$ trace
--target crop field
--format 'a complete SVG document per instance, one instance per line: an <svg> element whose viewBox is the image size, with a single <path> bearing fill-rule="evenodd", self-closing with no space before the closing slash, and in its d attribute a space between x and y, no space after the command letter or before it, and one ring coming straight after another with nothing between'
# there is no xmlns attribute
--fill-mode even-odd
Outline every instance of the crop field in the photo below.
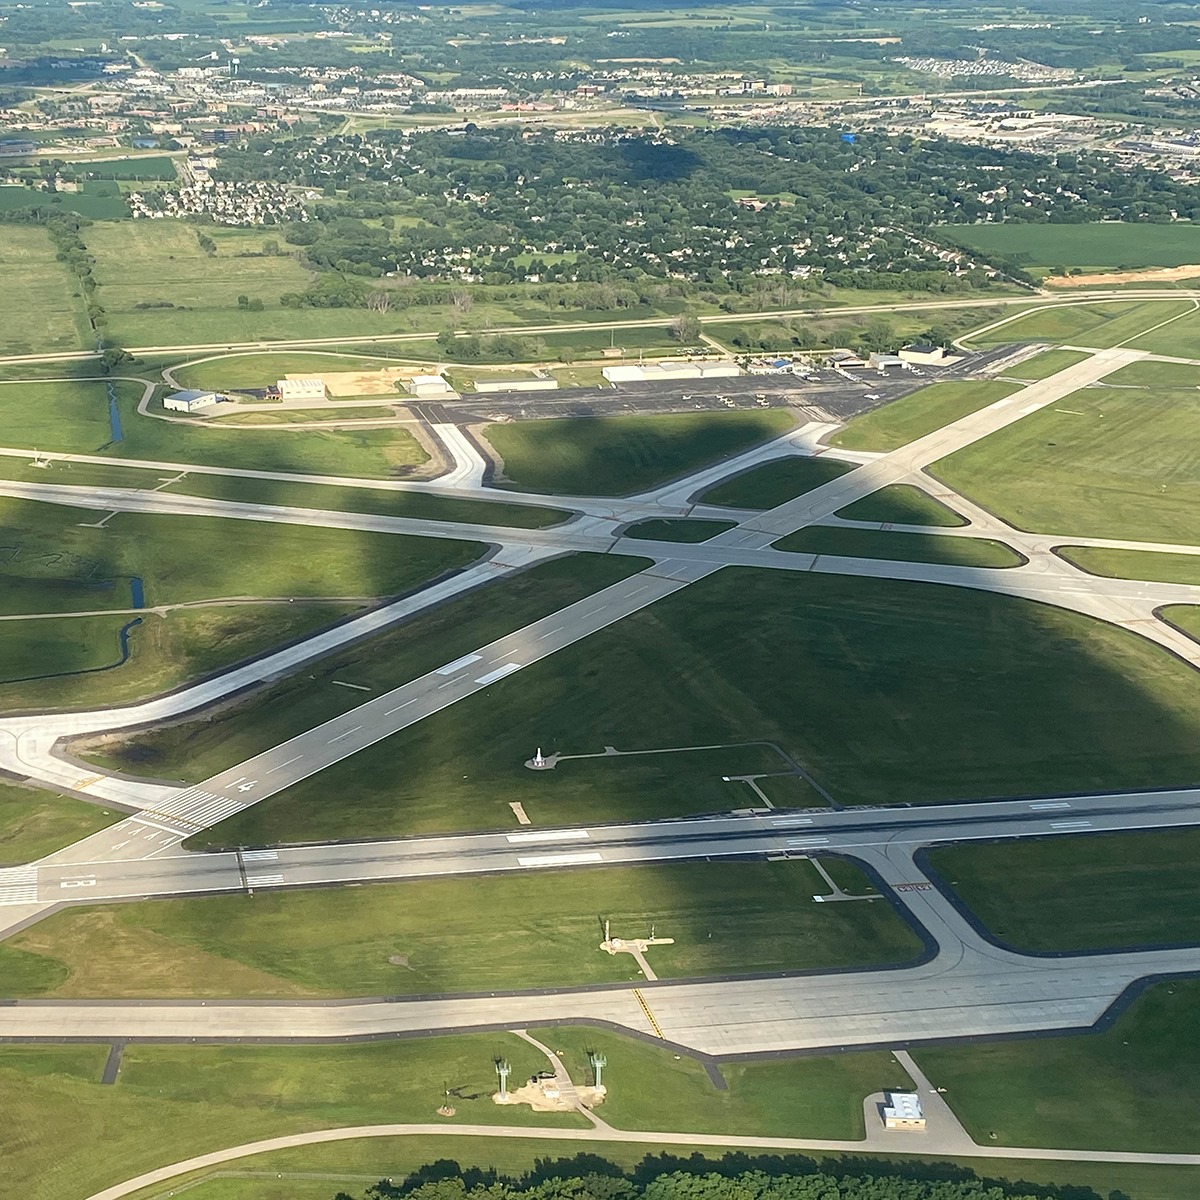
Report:
<svg viewBox="0 0 1200 1200"><path fill-rule="evenodd" d="M1200 985L1194 980L1155 983L1105 1032L1088 1036L1043 1037L987 1044L915 1051L914 1057L935 1087L946 1087L946 1098L976 1142L1014 1145L1156 1152L1189 1151L1194 1148L1194 1124L1179 1097L1188 1095L1200 1063Z"/></svg>
<svg viewBox="0 0 1200 1200"><path fill-rule="evenodd" d="M167 463L193 463L223 467L383 478L405 475L428 462L428 455L406 428L272 430L227 428L162 421L135 411L144 389L139 382L125 381L116 384L122 440L115 442L105 384L98 381L65 382L0 383L0 444L52 453L97 454ZM70 482L59 474L76 468L58 466L38 474L39 481Z"/></svg>
<svg viewBox="0 0 1200 1200"><path fill-rule="evenodd" d="M99 179L133 182L142 181L174 181L177 177L174 158L164 155L149 156L132 156L120 159L86 162L85 168L89 176Z"/></svg>
<svg viewBox="0 0 1200 1200"><path fill-rule="evenodd" d="M129 210L117 183L104 180L85 181L77 191L49 193L39 189L11 186L0 186L0 212L39 207L65 212L75 212L99 222L118 222L129 217Z"/></svg>
<svg viewBox="0 0 1200 1200"><path fill-rule="evenodd" d="M966 798L1192 784L1200 774L1200 703L1190 668L1135 635L1071 613L994 594L901 582L727 569L388 739L199 836L200 845L267 844L271 842L509 826L508 800L520 800L535 824L640 819L739 807L739 793L720 792L722 775L786 771L778 759L747 762L741 743L776 743L842 803L924 803ZM538 746L562 754L717 745L731 749L690 754L575 759L533 776L521 765ZM332 791L348 799L334 811L316 801Z"/></svg>
<svg viewBox="0 0 1200 1200"><path fill-rule="evenodd" d="M56 261L54 248L44 228L6 224L0 244L0 272L5 284L0 290L0 354L10 355L90 348L92 338L75 278L64 264ZM69 374L70 368L57 365L57 375ZM0 188L0 199L6 189Z"/></svg>
<svg viewBox="0 0 1200 1200"><path fill-rule="evenodd" d="M985 255L994 255L1017 261L1030 268L1043 269L1059 266L1086 270L1127 269L1200 264L1200 225L1183 222L1164 224L1094 222L1085 224L1042 224L1012 223L964 226L955 230L955 239L973 247Z"/></svg>
<svg viewBox="0 0 1200 1200"><path fill-rule="evenodd" d="M1047 952L1136 948L1147 945L1200 943L1200 894L1196 887L1196 873L1200 863L1200 830L1190 828L1124 834L1041 838L935 847L929 854L930 864L994 936L1019 950Z"/></svg>
<svg viewBox="0 0 1200 1200"><path fill-rule="evenodd" d="M812 897L830 890L809 861L791 862L681 863L570 872L417 880L354 889L297 891L148 902L64 911L0 944L5 996L103 997L319 997L449 993L625 982L642 978L631 956L599 950L606 918L615 936L647 936L651 927L676 942L646 952L660 978L890 964L916 959L921 943L888 901L819 905ZM865 878L851 867L849 886L869 891Z"/></svg>
<svg viewBox="0 0 1200 1200"><path fill-rule="evenodd" d="M1057 533L1191 544L1200 543L1200 468L1192 449L1200 438L1200 410L1194 390L1108 390L1084 389L933 464L931 474L1020 528Z"/></svg>
<svg viewBox="0 0 1200 1200"><path fill-rule="evenodd" d="M641 491L786 432L794 425L794 418L788 410L770 409L753 412L664 414L525 421L487 426L483 433L504 462L502 486L563 494L619 496Z"/></svg>
<svg viewBox="0 0 1200 1200"><path fill-rule="evenodd" d="M848 450L890 451L937 430L1019 390L1018 385L991 380L935 383L872 411L853 418L831 438L831 444Z"/></svg>

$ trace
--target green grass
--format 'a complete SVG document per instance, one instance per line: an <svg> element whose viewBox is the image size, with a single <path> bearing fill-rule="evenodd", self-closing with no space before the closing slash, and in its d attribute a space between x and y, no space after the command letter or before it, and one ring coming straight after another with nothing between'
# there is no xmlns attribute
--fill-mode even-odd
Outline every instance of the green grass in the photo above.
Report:
<svg viewBox="0 0 1200 1200"><path fill-rule="evenodd" d="M49 791L0 782L0 867L16 865L32 861L83 838L115 822L120 814Z"/></svg>
<svg viewBox="0 0 1200 1200"><path fill-rule="evenodd" d="M1078 304L1057 304L1034 310L985 333L971 336L968 340L978 346L998 345L1018 341L1041 341L1107 348L1134 338L1159 322L1190 311L1192 306L1188 301L1154 301L1128 300ZM1163 331L1178 330L1181 321Z"/></svg>
<svg viewBox="0 0 1200 1200"><path fill-rule="evenodd" d="M47 232L43 227L5 224L3 237L0 241L0 275L5 281L0 293L0 354L44 353L89 348L92 341L77 283L65 264L58 262ZM55 373L59 376L70 375L71 367L59 363Z"/></svg>
<svg viewBox="0 0 1200 1200"><path fill-rule="evenodd" d="M1007 373L1022 379L1038 381L1045 379L1085 360L1090 356L1080 351L1058 350L1047 350L1019 364Z"/></svg>
<svg viewBox="0 0 1200 1200"><path fill-rule="evenodd" d="M600 951L604 918L616 936L647 936L651 927L676 942L647 951L656 973L663 978L891 964L917 958L921 943L887 901L855 905L814 903L813 896L829 890L810 862L797 862L703 862L470 878L421 879L353 889L294 891L74 909L51 917L0 945L0 967L12 956L32 957L43 974L62 976L52 989L22 986L23 966L4 970L4 996L37 995L92 998L354 996L475 992L640 980L633 958ZM867 881L853 870L859 891Z"/></svg>
<svg viewBox="0 0 1200 1200"><path fill-rule="evenodd" d="M891 451L954 422L1018 391L1018 385L997 382L956 381L932 384L880 408L851 419L831 440L831 444L845 449L875 451Z"/></svg>
<svg viewBox="0 0 1200 1200"><path fill-rule="evenodd" d="M241 760L267 749L360 704L365 693L332 684L336 680L358 684L378 694L417 677L461 655L604 588L649 565L647 560L578 554L547 562L441 605L391 630L308 664L303 671L195 720L135 733L87 753L89 760L112 769L199 781Z"/></svg>
<svg viewBox="0 0 1200 1200"><path fill-rule="evenodd" d="M920 488L910 484L894 484L885 487L839 510L836 515L844 519L884 524L901 524L940 527L961 527L970 523L951 508Z"/></svg>
<svg viewBox="0 0 1200 1200"><path fill-rule="evenodd" d="M1058 548L1057 554L1092 575L1194 585L1200 584L1200 557L1186 554L1145 551L1117 550L1095 547L1067 546Z"/></svg>
<svg viewBox="0 0 1200 1200"><path fill-rule="evenodd" d="M526 421L486 426L485 435L503 461L504 486L563 494L624 495L643 490L784 433L795 424L791 412L780 409L755 412L670 414Z"/></svg>
<svg viewBox="0 0 1200 1200"><path fill-rule="evenodd" d="M733 527L735 522L694 519L648 519L632 525L624 531L624 536L640 540L667 541L686 543L697 543L704 542Z"/></svg>
<svg viewBox="0 0 1200 1200"><path fill-rule="evenodd" d="M162 490L236 501L347 512L370 513L407 518L439 520L527 528L543 528L566 520L569 514L564 511L521 504L461 499L415 491L394 491L201 474L192 474Z"/></svg>
<svg viewBox="0 0 1200 1200"><path fill-rule="evenodd" d="M994 936L1024 951L1076 951L1129 948L1141 945L1200 943L1200 894L1195 885L1200 859L1200 829L1183 829L1110 835L1078 835L935 847L929 854L932 865Z"/></svg>
<svg viewBox="0 0 1200 1200"><path fill-rule="evenodd" d="M106 387L101 381L61 383L11 383L0 384L0 445L54 452L76 453L184 464L191 463L229 468L348 475L383 478L408 474L428 461L428 456L410 432L401 428L343 430L243 431L201 424L187 425L139 415L135 410L144 388L136 383L117 384L123 441L112 443Z"/></svg>
<svg viewBox="0 0 1200 1200"><path fill-rule="evenodd" d="M1026 560L1001 542L989 539L895 532L827 526L808 526L774 543L774 548L788 552L941 564L971 567L1000 568L1019 566Z"/></svg>
<svg viewBox="0 0 1200 1200"><path fill-rule="evenodd" d="M1190 785L1200 776L1200 700L1191 668L1134 634L1064 610L988 593L887 580L726 569L256 806L206 835L216 845L509 826L508 801L520 800L536 824L648 818L714 808L713 776L782 770L768 762L733 770L728 750L676 764L670 755L561 761L555 770L531 775L522 765L533 747L564 753L773 740L797 758L840 800L851 803L933 802L959 798ZM332 793L347 799L334 810L320 801Z"/></svg>
<svg viewBox="0 0 1200 1200"><path fill-rule="evenodd" d="M1020 528L1059 533L1193 544L1200 541L1200 466L1191 450L1200 438L1200 407L1193 392L1085 389L933 464L936 477Z"/></svg>
<svg viewBox="0 0 1200 1200"><path fill-rule="evenodd" d="M734 508L772 509L837 478L854 469L856 465L826 456L792 456L767 462L717 485L699 497L700 502Z"/></svg>
<svg viewBox="0 0 1200 1200"><path fill-rule="evenodd" d="M1188 364L1145 360L1131 363L1106 376L1102 382L1106 384L1170 390L1193 389L1200 387L1200 367Z"/></svg>
<svg viewBox="0 0 1200 1200"><path fill-rule="evenodd" d="M1182 306L1184 315L1160 329L1156 329L1135 338L1129 343L1132 348L1168 355L1193 358L1200 357L1200 319L1192 306ZM1163 310L1160 320L1164 320L1171 314Z"/></svg>
<svg viewBox="0 0 1200 1200"><path fill-rule="evenodd" d="M49 211L78 213L99 222L119 222L130 215L117 183L97 180L84 182L79 191L50 193L40 189L10 186L0 187L0 211L12 211L20 209L43 208Z"/></svg>
<svg viewBox="0 0 1200 1200"><path fill-rule="evenodd" d="M227 391L245 389L261 389L290 374L364 372L378 370L396 365L396 360L359 354L291 350L282 352L231 354L187 364L172 371L181 387Z"/></svg>
<svg viewBox="0 0 1200 1200"><path fill-rule="evenodd" d="M165 618L148 612L129 636L130 659L120 666L118 631L131 617L119 616L0 623L0 708L10 712L112 705L159 693L313 633L352 613L357 606L350 604L302 603L271 606L238 605L177 610ZM74 671L91 671L86 674L61 674Z"/></svg>
<svg viewBox="0 0 1200 1200"><path fill-rule="evenodd" d="M222 427L257 426L298 426L322 422L341 422L362 421L397 422L398 418L395 411L387 407L371 408L356 407L350 410L333 408L321 409L235 412L214 417Z"/></svg>
<svg viewBox="0 0 1200 1200"><path fill-rule="evenodd" d="M1192 980L1156 984L1146 991L1110 1029L1099 1035L1031 1039L963 1047L915 1051L914 1057L934 1086L947 1088L946 1098L976 1141L983 1143L1156 1152L1192 1151L1196 1143L1190 1106L1180 1101L1189 1095L1200 1063L1200 982Z"/></svg>
<svg viewBox="0 0 1200 1200"><path fill-rule="evenodd" d="M10 1118L3 1141L6 1190L36 1200L87 1195L152 1168L250 1140L328 1127L395 1122L453 1122L579 1128L584 1119L571 1114L536 1114L521 1106L496 1106L489 1099L495 1088L494 1059L503 1055L520 1078L544 1067L545 1056L510 1034L498 1033L344 1046L257 1047L128 1046L116 1085L99 1084L107 1046L0 1047L0 1100ZM447 1089L454 1089L455 1119L436 1116Z"/></svg>
<svg viewBox="0 0 1200 1200"><path fill-rule="evenodd" d="M278 598L377 597L399 594L431 578L474 562L485 549L480 544L350 530L205 517L127 512L115 514L101 529L93 526L103 513L34 501L1 498L0 531L6 550L0 580L14 580L22 590L22 605L41 605L40 590L46 587L52 609L65 608L64 587L112 584L125 607L129 605L128 577L141 577L147 607L219 598ZM43 611L38 607L11 608L6 600L4 611ZM85 600L77 608L93 607Z"/></svg>
<svg viewBox="0 0 1200 1200"><path fill-rule="evenodd" d="M697 1060L605 1030L563 1026L529 1031L561 1057L576 1083L594 1081L588 1052L600 1052L607 1060L602 1077L608 1093L597 1113L619 1128L855 1140L864 1137L863 1099L877 1090L909 1088L908 1075L888 1051L721 1064L721 1072L730 1086L718 1092ZM654 989L646 989L646 999L653 1010Z"/></svg>
<svg viewBox="0 0 1200 1200"><path fill-rule="evenodd" d="M956 238L987 255L994 255L1041 267L1063 266L1087 271L1179 266L1200 263L1200 225L1183 222L1155 224L1104 222L1073 225L1013 223L964 226L956 230Z"/></svg>

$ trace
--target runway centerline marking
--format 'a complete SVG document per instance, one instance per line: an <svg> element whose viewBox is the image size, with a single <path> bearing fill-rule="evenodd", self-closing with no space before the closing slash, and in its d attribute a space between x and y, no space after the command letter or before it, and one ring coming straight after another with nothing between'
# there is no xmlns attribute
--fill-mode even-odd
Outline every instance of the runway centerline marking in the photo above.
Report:
<svg viewBox="0 0 1200 1200"><path fill-rule="evenodd" d="M328 740L327 744L332 744L349 736L363 728L361 724L355 726Z"/></svg>
<svg viewBox="0 0 1200 1200"><path fill-rule="evenodd" d="M300 754L286 761L268 769L265 773L268 775L282 769L287 766L288 766L302 758L304 754Z"/></svg>
<svg viewBox="0 0 1200 1200"><path fill-rule="evenodd" d="M406 701L399 705L391 709L385 711L384 715L390 715L417 702L418 697Z"/></svg>

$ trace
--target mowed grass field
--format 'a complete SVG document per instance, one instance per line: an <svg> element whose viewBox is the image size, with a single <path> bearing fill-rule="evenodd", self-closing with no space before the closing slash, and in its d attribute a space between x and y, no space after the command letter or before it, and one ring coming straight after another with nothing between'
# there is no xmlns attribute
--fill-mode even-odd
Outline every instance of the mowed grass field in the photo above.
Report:
<svg viewBox="0 0 1200 1200"><path fill-rule="evenodd" d="M887 486L841 509L836 515L842 519L885 524L901 524L940 527L965 526L969 522L946 504L916 486L904 484L896 484Z"/></svg>
<svg viewBox="0 0 1200 1200"><path fill-rule="evenodd" d="M118 997L322 997L472 992L637 981L642 978L631 956L600 951L605 919L616 937L671 936L675 945L653 947L646 953L660 978L884 965L914 960L922 951L918 938L886 899L852 904L820 904L812 898L830 890L810 862L704 862L408 881L348 889L321 889L161 901L62 912L0 944L3 996ZM870 891L866 878L848 866L853 889Z"/></svg>
<svg viewBox="0 0 1200 1200"><path fill-rule="evenodd" d="M1093 575L1195 585L1200 584L1200 556L1178 553L1113 550L1098 547L1066 546L1056 550L1061 557Z"/></svg>
<svg viewBox="0 0 1200 1200"><path fill-rule="evenodd" d="M897 532L815 525L806 527L774 543L774 548L793 553L942 564L968 567L1001 568L1019 566L1025 561L1022 556L1001 543L990 539Z"/></svg>
<svg viewBox="0 0 1200 1200"><path fill-rule="evenodd" d="M1019 390L1018 385L1000 382L955 381L930 385L879 408L853 418L831 438L831 444L848 450L891 451L964 417Z"/></svg>
<svg viewBox="0 0 1200 1200"><path fill-rule="evenodd" d="M984 254L1015 259L1031 267L1045 269L1056 266L1094 270L1181 266L1200 263L1200 226L1186 221L1161 224L1103 222L1071 225L1014 223L966 226L956 229L955 237Z"/></svg>
<svg viewBox="0 0 1200 1200"><path fill-rule="evenodd" d="M1085 352L1064 350L1047 350L1019 364L1007 373L1019 378L1034 381L1042 380L1083 361L1088 357Z"/></svg>
<svg viewBox="0 0 1200 1200"><path fill-rule="evenodd" d="M1191 302L1184 300L1145 301L1132 299L1081 304L1055 304L1031 310L1017 318L968 338L971 344L984 347L1019 341L1062 342L1098 348L1108 348L1136 338L1156 324L1193 311ZM1181 320L1165 328L1163 333L1178 337ZM1169 352L1183 354L1183 349Z"/></svg>
<svg viewBox="0 0 1200 1200"><path fill-rule="evenodd" d="M93 348L94 340L86 316L77 281L66 265L56 260L56 253L46 230L40 227L5 224L0 244L0 274L5 284L0 290L0 356ZM69 368L59 368L59 374L68 374Z"/></svg>
<svg viewBox="0 0 1200 1200"><path fill-rule="evenodd" d="M1155 1152L1192 1152L1196 1142L1191 1107L1180 1099L1189 1095L1200 1064L1200 981L1188 980L1153 984L1109 1029L1100 1034L1034 1038L960 1047L915 1050L914 1057L934 1086L947 1089L945 1097L977 1143Z"/></svg>
<svg viewBox="0 0 1200 1200"><path fill-rule="evenodd" d="M933 464L931 474L1020 528L1048 532L1192 544L1200 542L1200 463L1192 450L1200 439L1200 392L1154 389L1084 389Z"/></svg>
<svg viewBox="0 0 1200 1200"><path fill-rule="evenodd" d="M503 462L502 486L541 492L619 496L641 491L789 431L795 424L794 414L782 408L750 412L663 414L524 421L486 426L484 434Z"/></svg>
<svg viewBox="0 0 1200 1200"><path fill-rule="evenodd" d="M510 825L508 801L520 799L535 824L638 819L713 809L719 776L785 769L763 765L735 770L716 751L692 764L684 756L654 755L655 775L644 777L638 758L561 761L555 770L531 775L522 765L534 747L564 753L771 741L795 757L839 800L850 804L912 802L1194 783L1200 776L1200 703L1191 669L1137 636L1072 613L998 595L894 581L727 569L345 761L199 836L202 844L227 845Z"/></svg>
<svg viewBox="0 0 1200 1200"><path fill-rule="evenodd" d="M863 1098L877 1090L910 1088L908 1075L889 1051L720 1064L728 1090L715 1090L698 1060L605 1030L565 1026L530 1031L560 1056L576 1083L595 1082L589 1054L600 1053L607 1059L602 1076L609 1093L597 1113L619 1128L855 1140L864 1137Z"/></svg>
<svg viewBox="0 0 1200 1200"><path fill-rule="evenodd" d="M398 1122L492 1124L582 1128L586 1121L576 1114L536 1114L524 1106L497 1106L489 1098L496 1088L495 1059L508 1059L518 1079L546 1066L544 1055L511 1034L497 1033L343 1046L249 1047L131 1046L126 1049L117 1083L107 1086L99 1083L108 1048L103 1045L0 1047L0 1100L8 1116L0 1136L6 1191L36 1200L88 1195L158 1166L255 1139L329 1127ZM448 1102L457 1110L456 1118L440 1118L435 1110Z"/></svg>
<svg viewBox="0 0 1200 1200"><path fill-rule="evenodd" d="M1077 951L1132 948L1144 945L1200 943L1200 829L1182 829L1109 835L1079 835L934 847L929 853L929 863L995 937L1023 951Z"/></svg>
<svg viewBox="0 0 1200 1200"><path fill-rule="evenodd" d="M17 865L32 861L114 823L122 814L49 791L7 783L0 783L0 867Z"/></svg>
<svg viewBox="0 0 1200 1200"><path fill-rule="evenodd" d="M305 670L194 720L99 741L86 754L89 760L117 770L198 781L238 761L272 747L361 703L362 692L335 685L333 681L350 682L380 694L623 579L650 564L648 560L628 557L577 554L547 562L447 602L388 631L309 664Z"/></svg>
<svg viewBox="0 0 1200 1200"><path fill-rule="evenodd" d="M127 380L116 384L122 440L114 442L106 385L95 380L63 382L11 382L0 384L0 445L35 449L48 453L72 453L169 463L190 463L231 468L383 478L410 475L430 458L411 433L402 427L342 430L233 429L168 422L136 412L145 384ZM43 479L57 478L57 470L38 472Z"/></svg>
<svg viewBox="0 0 1200 1200"><path fill-rule="evenodd" d="M765 510L777 507L853 470L856 465L826 456L790 456L769 461L722 482L702 494L698 499L702 503L726 507Z"/></svg>

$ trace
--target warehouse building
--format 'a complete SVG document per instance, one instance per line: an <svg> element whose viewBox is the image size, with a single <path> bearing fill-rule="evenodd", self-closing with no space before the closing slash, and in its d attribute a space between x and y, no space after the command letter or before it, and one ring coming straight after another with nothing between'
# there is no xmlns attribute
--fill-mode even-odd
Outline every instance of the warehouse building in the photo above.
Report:
<svg viewBox="0 0 1200 1200"><path fill-rule="evenodd" d="M221 398L217 393L209 391L193 390L183 390L163 398L163 405L166 409L190 414L207 409L218 403Z"/></svg>
<svg viewBox="0 0 1200 1200"><path fill-rule="evenodd" d="M413 376L406 387L412 396L423 399L447 399L456 398L457 394L442 375L434 374L422 374Z"/></svg>
<svg viewBox="0 0 1200 1200"><path fill-rule="evenodd" d="M312 400L323 400L327 398L327 389L324 381L319 378L288 378L279 380L276 386L276 390L279 396L283 401Z"/></svg>
<svg viewBox="0 0 1200 1200"><path fill-rule="evenodd" d="M652 382L707 379L738 376L743 372L735 362L729 360L703 363L677 362L666 362L654 364L627 364L602 368L602 375L609 383Z"/></svg>

